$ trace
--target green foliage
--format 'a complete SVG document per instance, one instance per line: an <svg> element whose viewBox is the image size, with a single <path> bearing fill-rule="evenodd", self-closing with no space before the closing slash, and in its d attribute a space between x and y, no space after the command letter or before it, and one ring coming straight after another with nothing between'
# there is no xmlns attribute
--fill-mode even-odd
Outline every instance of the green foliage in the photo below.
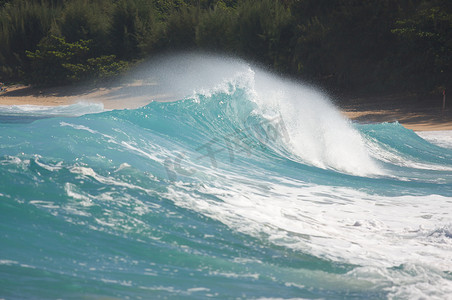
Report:
<svg viewBox="0 0 452 300"><path fill-rule="evenodd" d="M113 78L126 70L128 66L127 62L117 60L115 55L109 55L93 58L89 58L83 63L68 63L62 64L62 67L68 71L68 78L70 82L77 82L82 80L91 78L100 79L104 81L107 79Z"/></svg>
<svg viewBox="0 0 452 300"><path fill-rule="evenodd" d="M269 0L264 0L260 1L245 1L239 4L238 9L238 15L236 27L236 32L238 39L238 49L247 56L251 57L253 56L262 61L271 62L278 51L282 49L284 43L281 39L282 33L291 22L291 13L285 8L281 2Z"/></svg>
<svg viewBox="0 0 452 300"><path fill-rule="evenodd" d="M54 36L47 37L40 42L36 51L26 51L27 56L31 62L31 68L26 77L27 77L29 82L41 85L48 84L53 82L57 84L62 83L66 83L72 75L70 71L65 66L72 64L78 64L86 60L86 57L89 50L88 46L90 42L88 41L82 41L74 43L68 43L62 38Z"/></svg>
<svg viewBox="0 0 452 300"><path fill-rule="evenodd" d="M394 55L394 38L390 31L395 21L398 11L398 1L390 0L380 0L358 1L348 0L338 1L324 0L318 1L306 0L296 2L292 9L298 20L297 33L298 38L295 48L294 60L296 67L310 79L317 82L322 82L337 89L372 89L393 88L386 83L384 74L390 63L388 59Z"/></svg>
<svg viewBox="0 0 452 300"><path fill-rule="evenodd" d="M112 5L110 1L96 0L98 1L78 0L73 0L66 3L58 19L57 28L54 28L55 33L64 37L69 42L73 42L81 40L91 40L92 42L90 49L93 52L92 55L100 55L108 51L110 46L108 32L110 25L110 16L113 9Z"/></svg>
<svg viewBox="0 0 452 300"><path fill-rule="evenodd" d="M34 50L39 42L47 33L50 29L53 21L59 10L44 3L39 3L32 1L12 1L5 4L0 13L0 60L1 72L0 77L3 81L6 78L12 78L16 79L20 77L27 62L25 50Z"/></svg>
<svg viewBox="0 0 452 300"><path fill-rule="evenodd" d="M194 48L196 44L196 26L198 23L199 9L195 7L189 8L183 8L179 10L176 10L171 14L166 22L166 24L164 32L165 46L170 49L181 49Z"/></svg>
<svg viewBox="0 0 452 300"><path fill-rule="evenodd" d="M101 78L115 75L127 65L124 61L132 62L168 50L204 49L224 53L230 53L256 61L276 71L296 76L335 90L364 90L377 91L416 90L426 92L442 87L452 87L452 1L448 0L186 0L31 0L0 1L0 81L27 79L32 82L42 84L78 81L92 76Z"/></svg>
<svg viewBox="0 0 452 300"><path fill-rule="evenodd" d="M113 47L113 52L117 54L121 58L129 59L137 56L138 50L138 9L134 1L121 0L116 3L112 18L112 25L110 31L110 35Z"/></svg>
<svg viewBox="0 0 452 300"><path fill-rule="evenodd" d="M95 57L89 57L91 41L81 40L72 43L66 42L64 38L53 36L44 39L40 42L36 51L26 51L27 56L31 62L31 68L26 77L30 83L39 85L60 84L65 84L93 78L101 78L103 79L115 76L124 71L127 66L126 62L117 61L114 55Z"/></svg>
<svg viewBox="0 0 452 300"><path fill-rule="evenodd" d="M150 1L143 0L121 0L116 3L113 11L109 33L112 45L112 52L122 59L134 59L139 57L144 53L150 53L153 49L156 42L156 36L160 27L156 20L158 13Z"/></svg>
<svg viewBox="0 0 452 300"><path fill-rule="evenodd" d="M236 23L236 17L235 10L226 6L223 2L219 2L211 9L203 11L199 19L196 29L196 42L199 47L210 50L230 51L231 53L234 49L234 27L230 25Z"/></svg>
<svg viewBox="0 0 452 300"><path fill-rule="evenodd" d="M157 11L160 19L162 20L166 20L169 15L176 10L178 10L187 6L184 0L170 0L172 1L166 0L153 0L155 8Z"/></svg>
<svg viewBox="0 0 452 300"><path fill-rule="evenodd" d="M439 3L423 3L414 13L411 17L398 20L395 27L392 31L399 39L399 42L404 45L399 55L399 60L403 63L400 67L407 76L407 83L410 87L421 86L433 89L439 84L443 86L447 85L451 86L452 72L452 10L449 5L449 9L439 1Z"/></svg>

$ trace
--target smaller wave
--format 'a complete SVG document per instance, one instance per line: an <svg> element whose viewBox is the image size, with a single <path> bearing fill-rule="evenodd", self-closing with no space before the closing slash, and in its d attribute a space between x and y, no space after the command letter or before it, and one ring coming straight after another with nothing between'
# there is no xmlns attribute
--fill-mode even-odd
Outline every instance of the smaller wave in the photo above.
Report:
<svg viewBox="0 0 452 300"><path fill-rule="evenodd" d="M0 105L0 123L25 123L40 119L54 117L78 117L86 114L99 113L104 111L104 105L101 103L78 102L70 105L50 106L28 105Z"/></svg>
<svg viewBox="0 0 452 300"><path fill-rule="evenodd" d="M433 132L425 134L421 132L415 132L405 128L397 122L393 123L383 123L377 124L355 125L365 138L367 149L372 156L379 161L393 165L423 170L452 171L450 162L452 158L451 154L446 145L449 142L452 147L452 140L448 131L437 133ZM443 143L441 148L440 143Z"/></svg>
<svg viewBox="0 0 452 300"><path fill-rule="evenodd" d="M452 130L442 130L440 131L428 131L416 132L417 134L425 140L429 141L431 143L441 147L446 148L452 149Z"/></svg>

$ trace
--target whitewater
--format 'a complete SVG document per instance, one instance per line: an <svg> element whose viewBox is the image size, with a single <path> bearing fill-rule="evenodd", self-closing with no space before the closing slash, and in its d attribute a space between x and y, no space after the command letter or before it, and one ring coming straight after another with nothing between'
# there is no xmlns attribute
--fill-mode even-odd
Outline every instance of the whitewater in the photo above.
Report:
<svg viewBox="0 0 452 300"><path fill-rule="evenodd" d="M0 299L208 299L452 299L452 136L450 131L416 133L396 123L364 124L353 123L342 115L326 94L310 86L274 75L240 60L215 56L186 54L164 58L145 64L121 80L130 83L121 95L125 104L133 98L149 96L148 105L135 109L105 110L102 104L82 102L73 105L53 107L25 106L0 106ZM172 102L152 102L154 82L172 94Z"/></svg>

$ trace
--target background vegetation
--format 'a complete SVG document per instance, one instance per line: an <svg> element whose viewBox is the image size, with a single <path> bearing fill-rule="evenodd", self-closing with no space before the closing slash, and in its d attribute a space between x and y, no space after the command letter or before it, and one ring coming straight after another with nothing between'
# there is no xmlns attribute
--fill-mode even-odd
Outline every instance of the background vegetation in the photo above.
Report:
<svg viewBox="0 0 452 300"><path fill-rule="evenodd" d="M92 77L106 79L122 72L131 63L170 50L200 49L235 55L260 63L277 72L304 79L334 91L367 91L372 93L406 91L425 93L439 91L452 86L452 0L185 0L28 0L0 1L0 81L24 82L38 85L72 83Z"/></svg>

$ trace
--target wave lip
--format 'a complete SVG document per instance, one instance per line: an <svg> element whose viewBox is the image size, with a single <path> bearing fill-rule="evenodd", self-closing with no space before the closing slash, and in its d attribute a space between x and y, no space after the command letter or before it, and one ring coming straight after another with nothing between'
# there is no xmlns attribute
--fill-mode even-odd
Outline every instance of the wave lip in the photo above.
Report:
<svg viewBox="0 0 452 300"><path fill-rule="evenodd" d="M208 134L214 135L226 128L231 128L239 126L246 127L247 123L240 125L240 120L251 120L258 125L267 129L266 136L276 135L282 137L277 144L270 145L273 150L285 158L322 169L328 169L343 173L359 176L377 176L386 174L369 154L363 138L347 119L341 115L338 109L331 104L327 96L310 87L286 79L282 79L255 68L249 68L245 71L237 72L235 76L211 89L198 91L190 97L199 106L195 108L201 116L210 115L222 118L221 127L214 128L209 124L205 124L205 128L216 129ZM217 118L207 121L212 124L219 123ZM263 132L250 133L258 138ZM180 107L183 111L189 107Z"/></svg>

